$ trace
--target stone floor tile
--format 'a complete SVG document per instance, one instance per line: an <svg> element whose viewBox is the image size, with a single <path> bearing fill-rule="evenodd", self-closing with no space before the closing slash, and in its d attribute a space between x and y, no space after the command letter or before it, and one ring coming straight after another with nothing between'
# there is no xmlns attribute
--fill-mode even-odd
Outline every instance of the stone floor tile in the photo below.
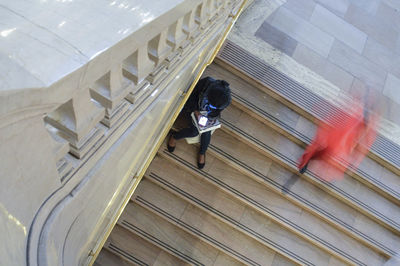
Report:
<svg viewBox="0 0 400 266"><path fill-rule="evenodd" d="M371 61L377 64L383 68L387 71L399 77L400 77L400 55L387 49L387 48L376 41L372 38L368 38L365 48L364 47L363 55Z"/></svg>
<svg viewBox="0 0 400 266"><path fill-rule="evenodd" d="M387 77L383 92L383 94L391 99L395 102L399 104L400 104L400 78L397 77L389 73Z"/></svg>
<svg viewBox="0 0 400 266"><path fill-rule="evenodd" d="M272 26L266 21L265 21L256 32L255 35L279 50L290 56L293 54L298 42L286 34Z"/></svg>
<svg viewBox="0 0 400 266"><path fill-rule="evenodd" d="M334 38L328 34L324 32L315 26L289 10L284 7L280 7L271 23L271 25L275 27L283 32L287 34L299 42L304 44L315 51L322 56L327 57L334 40Z"/></svg>
<svg viewBox="0 0 400 266"><path fill-rule="evenodd" d="M375 15L379 6L380 0L350 0L351 4L352 4L363 10L365 12L371 15Z"/></svg>
<svg viewBox="0 0 400 266"><path fill-rule="evenodd" d="M350 6L350 1L348 0L316 0L317 2L323 6L328 9L332 12L341 17L344 17L345 13L346 14L349 4Z"/></svg>
<svg viewBox="0 0 400 266"><path fill-rule="evenodd" d="M294 52L292 57L298 62L319 74L322 75L324 67L326 63L326 59L304 45L300 43L299 43L296 48Z"/></svg>
<svg viewBox="0 0 400 266"><path fill-rule="evenodd" d="M391 24L396 25L398 25L393 28L399 32L400 32L400 9L397 9L390 6L384 3L381 3L377 11L376 17L381 20L386 22L387 24ZM399 7L400 5L400 1L396 0L399 2Z"/></svg>
<svg viewBox="0 0 400 266"><path fill-rule="evenodd" d="M287 0L287 1L283 6L285 7L299 16L308 21L311 16L316 5L315 1L313 0Z"/></svg>
<svg viewBox="0 0 400 266"><path fill-rule="evenodd" d="M391 7L398 10L399 12L400 10L400 1L398 0L382 0L382 2Z"/></svg>
<svg viewBox="0 0 400 266"><path fill-rule="evenodd" d="M311 23L333 36L349 46L361 54L365 44L367 38L366 34L355 27L334 14L327 9L318 4L315 8L310 20Z"/></svg>
<svg viewBox="0 0 400 266"><path fill-rule="evenodd" d="M345 16L345 20L352 24L359 29L363 31L376 40L391 50L395 50L396 45L399 34L394 28L394 26L389 24L384 21L372 16L354 5L350 5L347 12Z"/></svg>
<svg viewBox="0 0 400 266"><path fill-rule="evenodd" d="M324 70L323 77L338 87L343 91L348 91L352 85L354 77L349 73L341 68L327 61L327 63Z"/></svg>
<svg viewBox="0 0 400 266"><path fill-rule="evenodd" d="M312 70L344 91L348 91L351 86L353 82L353 76L344 70L328 61L327 59L319 55L313 51L302 44L298 44L292 57L298 62Z"/></svg>
<svg viewBox="0 0 400 266"><path fill-rule="evenodd" d="M380 111L381 111L383 117L398 125L400 125L400 105L391 98L386 96L382 96L383 100L379 101L381 102L380 107L381 107Z"/></svg>
<svg viewBox="0 0 400 266"><path fill-rule="evenodd" d="M329 55L329 61L337 65L362 81L369 85L374 86L378 88L384 85L387 73L380 67L376 64L370 61L356 52L346 45L339 41L335 40Z"/></svg>
<svg viewBox="0 0 400 266"><path fill-rule="evenodd" d="M360 98L360 96L364 95L368 90L369 89L366 84L357 78L354 78L352 85L349 89L348 92L351 97L356 98Z"/></svg>

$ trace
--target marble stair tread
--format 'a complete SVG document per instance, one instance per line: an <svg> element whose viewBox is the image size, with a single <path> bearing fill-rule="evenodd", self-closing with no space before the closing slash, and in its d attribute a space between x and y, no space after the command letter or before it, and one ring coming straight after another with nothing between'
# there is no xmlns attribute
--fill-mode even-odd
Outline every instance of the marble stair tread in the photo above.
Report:
<svg viewBox="0 0 400 266"><path fill-rule="evenodd" d="M210 245L179 228L175 225L169 222L155 213L140 205L136 202L130 202L125 209L125 210L118 223L126 229L139 235L170 254L191 265L213 265L220 252Z"/></svg>
<svg viewBox="0 0 400 266"><path fill-rule="evenodd" d="M400 206L390 201L355 179L345 173L343 179L333 182L327 182L321 179L312 171L313 167L319 167L321 162L310 161L309 170L302 176L311 182L317 185L329 193L369 216L375 219L395 232L400 233ZM261 149L269 156L289 169L295 171L297 170L296 166L297 162L303 151L303 149L287 138L234 106L227 107L227 109L221 122L225 123L223 129L236 137L241 138L249 144Z"/></svg>
<svg viewBox="0 0 400 266"><path fill-rule="evenodd" d="M282 102L313 120L324 119L333 113L339 112L337 108L326 99L303 86L292 79L253 55L233 42L228 40L222 48L216 58L215 62L225 68L240 75L251 83L255 84ZM400 175L400 146L396 137L392 140L382 134L378 134L377 138L369 154L373 159L378 161L396 173ZM316 103L320 106L324 106L324 108L315 109Z"/></svg>
<svg viewBox="0 0 400 266"><path fill-rule="evenodd" d="M273 220L253 206L241 201L235 196L225 192L218 187L204 180L197 174L180 170L180 176L176 175L176 169L187 168L183 165L177 165L166 158L156 157L146 176L149 180L166 189L177 196L186 200L224 222L264 244L269 246L283 256L286 256L301 264L328 265L333 253L347 263L366 264L365 262L370 261L381 262L382 258L370 249L366 248L361 248L352 254L358 257L364 257L361 261L351 255L331 250L325 246L319 247L324 241L314 241L318 238L316 237L310 242L307 234L301 233L299 229L294 233L294 228L289 226L285 227L280 224L281 220ZM312 221L320 224L324 222L305 218L302 222L302 210L295 206L291 207L297 211L297 220L302 224ZM357 242L342 234L345 239L349 239L352 245L360 246ZM220 167L224 166L229 168L229 166L220 162ZM288 209L283 203L280 208ZM215 167L217 161L214 161L213 168ZM251 194L247 194L246 197L251 197ZM267 198L270 194L264 194ZM276 207L274 211L280 211ZM232 172L228 172L230 177ZM338 245L344 243L335 243Z"/></svg>
<svg viewBox="0 0 400 266"><path fill-rule="evenodd" d="M135 201L142 206L158 215L164 219L176 225L181 229L202 240L214 247L216 251L218 250L248 265L272 265L277 253L229 226L202 210L154 184L149 181L148 185L141 184L143 190L136 196ZM183 203L187 204L182 211L180 217L172 214L176 212L174 205L180 205ZM286 259L288 266L297 264ZM153 197L154 194L163 195L159 197ZM169 201L166 203L166 198Z"/></svg>
<svg viewBox="0 0 400 266"><path fill-rule="evenodd" d="M261 121L269 125L298 144L304 147L310 143L316 131L316 125L306 118L300 115L266 93L253 86L239 77L214 63L207 68L204 75L211 75L218 79L224 79L229 81L232 92L233 105L241 109ZM384 196L400 205L400 177L382 166L376 161L366 156L363 161L357 168L353 166L349 167L349 172L352 176L378 192Z"/></svg>
<svg viewBox="0 0 400 266"><path fill-rule="evenodd" d="M281 192L281 188L265 186L255 179L245 175L236 168L240 168L226 162L214 156L215 152L211 148L207 154L206 171L198 170L195 162L190 158L196 158L197 147L182 142L178 142L174 153L170 153L164 149L159 151L159 155L166 158L172 163L177 165L176 169L186 168L192 175L196 175L201 178L209 184L210 190L214 190L213 186L217 187L241 202L254 209L293 232L303 237L317 246L347 261L351 264L361 264L374 261L378 266L385 258L378 254L386 252L374 244L372 244L355 233L356 239L349 236L349 229L338 226L338 228L326 222L330 217L323 216L323 213L314 213L300 207L305 203L297 202L298 198L291 198ZM178 178L182 176L186 177L188 174L179 170L180 174ZM286 179L291 177L290 175L282 177ZM361 239L364 244L357 240ZM252 158L258 160L254 155ZM192 188L197 189L197 185ZM372 250L369 246L373 246Z"/></svg>
<svg viewBox="0 0 400 266"><path fill-rule="evenodd" d="M400 242L400 238L392 232L378 223L339 200L318 187L302 178L298 178L297 180L285 195L296 204L325 219L330 223L340 228L360 240L368 243L375 248L380 250L383 254L392 255L396 254L395 248ZM278 193L283 191L288 180L293 177L293 173L286 169L282 165L272 162L263 152L252 147L222 130L214 132L209 151L232 166Z"/></svg>
<svg viewBox="0 0 400 266"><path fill-rule="evenodd" d="M96 260L93 265L96 266L134 266L135 264L124 259L120 256L115 254L107 249L103 248L99 254Z"/></svg>
<svg viewBox="0 0 400 266"><path fill-rule="evenodd" d="M113 253L120 256L131 263L135 265L186 265L183 261L165 252L161 249L137 235L131 232L117 224L114 228L106 243L105 244L104 248Z"/></svg>

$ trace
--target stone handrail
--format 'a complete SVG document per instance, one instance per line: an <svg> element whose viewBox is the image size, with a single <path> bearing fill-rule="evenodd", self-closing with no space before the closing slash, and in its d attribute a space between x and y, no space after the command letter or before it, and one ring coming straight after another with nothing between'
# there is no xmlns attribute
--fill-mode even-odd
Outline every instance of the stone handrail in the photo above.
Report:
<svg viewBox="0 0 400 266"><path fill-rule="evenodd" d="M89 58L72 71L67 71L56 80L40 83L42 87L27 86L7 90L7 83L2 83L0 119L2 186L0 209L0 233L4 236L0 256L0 265L80 265L89 263L105 233L113 222L125 199L138 183L140 173L150 158L152 151L181 105L184 94L211 56L215 47L243 1L237 0L180 0L167 11L138 27L124 38Z"/></svg>

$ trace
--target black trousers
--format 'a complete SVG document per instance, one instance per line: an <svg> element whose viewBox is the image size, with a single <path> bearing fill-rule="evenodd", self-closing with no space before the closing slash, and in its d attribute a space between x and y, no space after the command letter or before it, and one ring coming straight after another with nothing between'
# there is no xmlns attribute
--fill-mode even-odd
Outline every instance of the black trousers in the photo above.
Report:
<svg viewBox="0 0 400 266"><path fill-rule="evenodd" d="M184 138L197 136L199 133L197 129L193 124L189 114L189 116L190 126L179 131L173 134L173 137L177 140ZM207 131L207 132L202 133L200 137L201 141L200 142L200 149L199 154L205 154L206 151L209 145L211 138L211 131Z"/></svg>

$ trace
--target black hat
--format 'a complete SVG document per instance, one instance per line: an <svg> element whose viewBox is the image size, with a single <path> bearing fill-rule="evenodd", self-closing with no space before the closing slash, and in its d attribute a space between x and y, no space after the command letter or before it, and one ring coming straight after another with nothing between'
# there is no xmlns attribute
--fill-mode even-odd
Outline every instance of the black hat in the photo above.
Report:
<svg viewBox="0 0 400 266"><path fill-rule="evenodd" d="M231 95L230 97L230 92L229 83L223 80L217 80L212 84L211 83L210 88L208 92L208 97L207 97L210 104L220 109L225 107L230 103Z"/></svg>

